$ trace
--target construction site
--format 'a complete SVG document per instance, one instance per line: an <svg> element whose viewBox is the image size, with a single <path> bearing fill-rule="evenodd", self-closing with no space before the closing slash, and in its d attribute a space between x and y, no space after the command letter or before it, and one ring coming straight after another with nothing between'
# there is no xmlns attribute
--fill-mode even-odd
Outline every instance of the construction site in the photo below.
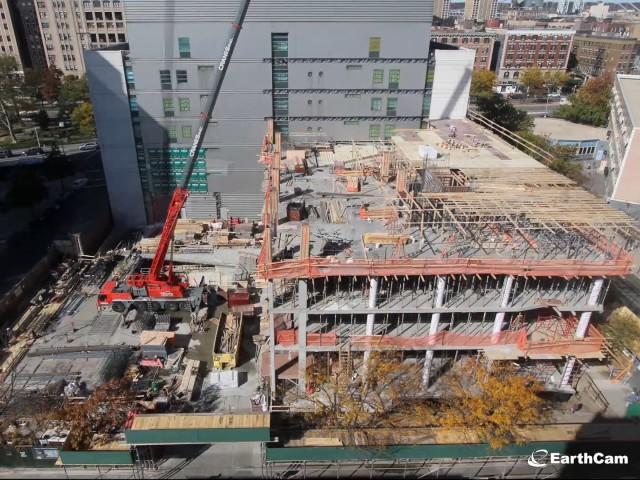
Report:
<svg viewBox="0 0 640 480"><path fill-rule="evenodd" d="M491 361L510 361L539 378L550 390L571 391L583 363L607 357L606 341L590 320L602 310L610 279L630 273L639 232L637 223L572 182L468 120L433 121L428 129L398 131L389 141L367 144L281 146L279 134L268 131L260 159L267 167L263 223L266 229L257 271L266 281L264 296L268 305L268 319L262 317L270 347L262 353L262 372L269 380L271 393L282 400L288 391L307 389L309 367L322 356L337 367L359 371L372 351L395 351L423 366L423 386L437 388L437 376L460 358L479 355Z"/></svg>
<svg viewBox="0 0 640 480"><path fill-rule="evenodd" d="M398 131L390 140L367 143L284 145L269 121L259 159L265 170L265 200L261 222L237 218L175 219L169 246L153 228L93 257L68 258L56 265L4 331L0 397L3 464L73 468L130 468L138 477L177 473L195 458L178 458L180 445L255 444L255 466L264 477L334 475L342 469L358 476L423 474L443 468L465 475L482 462L491 474L523 467L528 449L543 442L601 438L602 430L625 437L609 424L585 428L597 415L623 416L633 360L614 350L599 328L610 280L630 273L639 229L631 219L469 120L434 122L427 129ZM435 398L446 393L440 379L466 358L516 365L519 373L534 376L546 391L563 396L551 423L531 428L527 443L502 454L489 448L482 438L442 427L424 426L396 433L385 427L368 431L364 441L343 430L306 425L296 415L310 411L316 385L315 364L348 374L355 384L367 378L367 357L380 352L393 353L402 363L420 367L420 395ZM375 445L405 445L400 450L361 458L362 450L376 437ZM178 289L178 296L152 296L155 286ZM161 267L154 281L154 265Z"/></svg>
<svg viewBox="0 0 640 480"><path fill-rule="evenodd" d="M3 319L0 383L0 467L7 468L49 468L48 476L79 476L153 478L222 476L280 478L333 477L512 476L562 477L562 468L548 463L533 471L527 460L534 450L569 452L578 441L581 449L599 448L610 439L638 446L637 424L616 422L629 415L628 405L640 406L640 333L634 350L610 341L601 329L611 280L632 273L640 224L520 150L511 142L467 119L433 121L419 129L398 130L383 141L327 141L323 135L283 136L268 119L261 149L255 144L259 173L264 167L262 218L237 218L220 209L199 219L185 217L197 166L205 154L205 136L250 1L241 1L217 67L213 69L193 143L180 159L180 179L172 180L163 224L111 235L93 255L50 255L0 300Z"/></svg>

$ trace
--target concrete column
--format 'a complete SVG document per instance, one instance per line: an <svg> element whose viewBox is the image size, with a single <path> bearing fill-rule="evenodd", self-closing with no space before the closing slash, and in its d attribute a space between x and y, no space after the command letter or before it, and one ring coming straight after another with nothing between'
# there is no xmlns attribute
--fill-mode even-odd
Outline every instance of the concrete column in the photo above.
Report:
<svg viewBox="0 0 640 480"><path fill-rule="evenodd" d="M276 343L275 338L275 332L273 308L274 302L274 291L273 280L269 280L267 284L267 297L269 321L269 349L270 367L269 371L271 396L275 396L276 389L275 358L275 347Z"/></svg>
<svg viewBox="0 0 640 480"><path fill-rule="evenodd" d="M583 312L580 316L579 322L576 329L575 336L576 339L582 339L585 337L589 324L592 312ZM598 306L598 299L602 290L604 280L600 278L594 280L589 297L588 302L588 306Z"/></svg>
<svg viewBox="0 0 640 480"><path fill-rule="evenodd" d="M297 313L298 341L298 374L299 372L298 386L302 391L306 390L306 378L307 356L307 321L308 317L307 310L308 304L307 287L307 283L306 279L300 279L298 282L298 307L299 309Z"/></svg>
<svg viewBox="0 0 640 480"><path fill-rule="evenodd" d="M439 276L437 277L436 294L434 308L441 308L444 302L445 288L445 277ZM426 353L423 371L423 376L422 381L424 386L427 387L429 383L431 367L434 354L433 350L427 350ZM440 312L432 313L429 331L429 335L432 336L437 334L439 325Z"/></svg>
<svg viewBox="0 0 640 480"><path fill-rule="evenodd" d="M514 280L514 276L508 275L505 279L503 286L501 298L500 303L500 308L505 308L508 306L512 288ZM497 312L495 318L492 333L497 336L502 330L505 316L505 312Z"/></svg>
<svg viewBox="0 0 640 480"><path fill-rule="evenodd" d="M370 279L370 285L368 303L368 307L370 311L376 308L377 301L378 287L379 283L378 278L372 277ZM370 336L374 335L374 327L375 313L371 313L367 314L366 326L365 335ZM370 351L366 350L364 353L365 373L366 371L366 366L368 362L370 355Z"/></svg>

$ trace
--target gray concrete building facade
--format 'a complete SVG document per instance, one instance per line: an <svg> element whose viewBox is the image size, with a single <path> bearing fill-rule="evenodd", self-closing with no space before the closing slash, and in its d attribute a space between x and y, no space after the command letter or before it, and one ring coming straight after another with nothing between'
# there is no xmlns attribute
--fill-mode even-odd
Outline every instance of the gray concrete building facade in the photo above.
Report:
<svg viewBox="0 0 640 480"><path fill-rule="evenodd" d="M390 137L396 128L417 128L426 116L423 111L427 62L433 1L402 0L395 2L318 0L277 2L254 0L251 4L205 139L202 153L191 184L192 192L187 207L187 215L201 218L226 214L254 218L259 216L263 201L260 191L264 171L257 162L266 119L272 118L289 143L328 141L372 141ZM147 224L164 219L166 201L182 170L183 158L196 130L211 74L222 52L228 26L239 5L233 0L214 2L199 0L158 1L129 0L125 3L130 52L126 72L140 178L144 194Z"/></svg>

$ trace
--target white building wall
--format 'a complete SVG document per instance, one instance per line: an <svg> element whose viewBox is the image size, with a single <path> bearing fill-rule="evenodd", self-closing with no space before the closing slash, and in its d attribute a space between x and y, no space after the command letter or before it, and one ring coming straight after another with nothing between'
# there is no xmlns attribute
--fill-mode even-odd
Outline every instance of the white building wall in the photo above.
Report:
<svg viewBox="0 0 640 480"><path fill-rule="evenodd" d="M123 52L119 50L86 50L85 61L87 68L87 75L94 112L103 165L113 221L116 226L134 228L146 225L146 217L137 160L124 68Z"/></svg>
<svg viewBox="0 0 640 480"><path fill-rule="evenodd" d="M457 50L436 50L435 55L435 67L429 120L445 119L458 119L466 117L468 105L471 80L475 56L475 51L470 49L461 49Z"/></svg>

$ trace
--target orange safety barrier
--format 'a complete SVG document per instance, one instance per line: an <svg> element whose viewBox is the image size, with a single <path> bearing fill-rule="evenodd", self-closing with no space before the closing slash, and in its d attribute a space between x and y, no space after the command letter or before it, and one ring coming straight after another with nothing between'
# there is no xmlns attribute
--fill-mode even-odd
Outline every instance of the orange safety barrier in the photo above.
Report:
<svg viewBox="0 0 640 480"><path fill-rule="evenodd" d="M307 345L314 346L331 346L337 344L337 336L335 332L331 332L327 333L307 333ZM280 330L276 332L276 343L279 345L290 346L298 343L298 333L297 329L287 329L285 330Z"/></svg>
<svg viewBox="0 0 640 480"><path fill-rule="evenodd" d="M555 340L529 341L526 328L515 331L503 331L496 334L492 333L475 335L469 335L446 331L428 336L411 337L383 335L355 335L349 337L351 347L358 349L427 349L441 347L479 349L499 345L514 345L521 351L523 356L546 354L563 355L583 355L596 353L601 350L604 339L594 326L589 326L589 335L584 339L564 338ZM335 346L338 342L338 338L335 332L307 334L307 346ZM276 331L276 341L278 345L291 346L298 343L297 329L288 329Z"/></svg>
<svg viewBox="0 0 640 480"><path fill-rule="evenodd" d="M265 279L288 278L316 278L332 276L347 276L442 275L463 274L467 275L482 274L507 275L536 277L549 276L563 277L574 276L623 276L630 273L633 262L629 257L623 256L617 259L600 261L589 261L570 259L541 260L527 259L456 258L400 259L375 260L323 258L317 257L306 259L287 260L271 263L263 262L258 265L258 275Z"/></svg>

